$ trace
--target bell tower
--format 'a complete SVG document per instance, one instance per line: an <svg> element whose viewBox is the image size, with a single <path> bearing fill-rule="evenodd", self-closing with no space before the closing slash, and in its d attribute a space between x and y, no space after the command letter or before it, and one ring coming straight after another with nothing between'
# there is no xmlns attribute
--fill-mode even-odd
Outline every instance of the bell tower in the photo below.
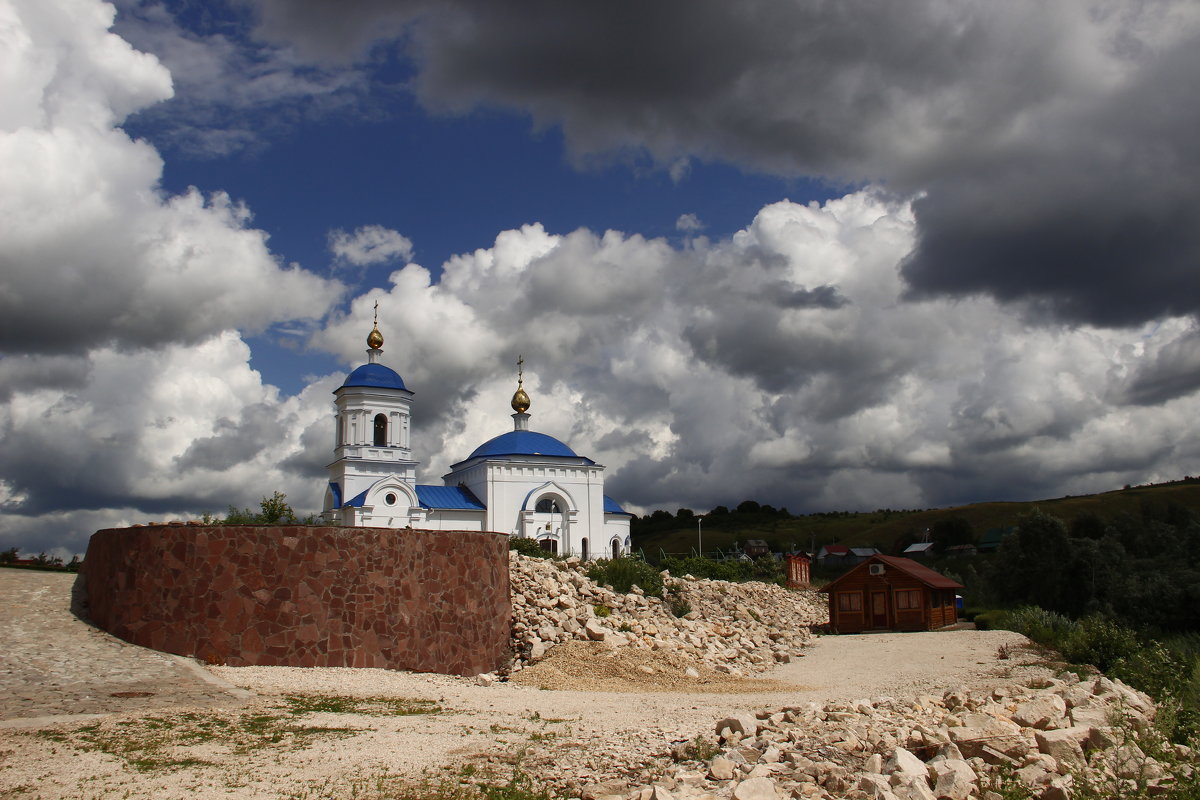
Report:
<svg viewBox="0 0 1200 800"><path fill-rule="evenodd" d="M345 525L368 524L364 521L381 516L372 512L375 503L383 502L389 519L407 521L411 510L418 506L414 489L418 462L413 460L410 442L410 424L413 393L406 388L400 375L381 362L384 339L378 328L378 305L376 301L374 326L366 339L368 362L354 369L334 394L336 419L334 449L335 460L328 466L329 482L324 505L324 515L327 520Z"/></svg>

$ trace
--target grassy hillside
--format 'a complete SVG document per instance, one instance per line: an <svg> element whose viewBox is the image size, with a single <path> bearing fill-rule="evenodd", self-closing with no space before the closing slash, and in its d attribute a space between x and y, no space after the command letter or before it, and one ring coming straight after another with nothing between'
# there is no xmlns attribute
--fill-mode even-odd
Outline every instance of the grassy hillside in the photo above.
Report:
<svg viewBox="0 0 1200 800"><path fill-rule="evenodd" d="M1190 478L1165 484L1134 487L1099 494L1022 502L988 502L950 508L906 511L882 510L861 513L837 512L798 516L767 510L705 515L698 525L698 518L648 517L633 521L633 547L642 549L648 559L656 562L661 554L688 554L698 547L698 527L702 528L703 549L706 553L733 548L735 542L744 544L747 539L765 539L774 550L807 549L832 543L876 547L887 553L895 553L942 520L957 517L967 520L978 539L991 529L1011 527L1019 516L1035 508L1071 523L1078 515L1090 513L1106 519L1122 513L1139 513L1144 504L1162 505L1177 504L1200 512L1200 479Z"/></svg>

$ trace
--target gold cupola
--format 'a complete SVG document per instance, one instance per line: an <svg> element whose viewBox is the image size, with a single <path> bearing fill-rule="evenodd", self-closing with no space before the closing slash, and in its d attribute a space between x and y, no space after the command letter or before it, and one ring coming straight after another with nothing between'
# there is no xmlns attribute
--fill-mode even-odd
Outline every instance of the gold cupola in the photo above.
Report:
<svg viewBox="0 0 1200 800"><path fill-rule="evenodd" d="M517 414L525 414L531 405L530 398L523 388L523 356L519 356L518 363L518 387L511 400L511 406Z"/></svg>
<svg viewBox="0 0 1200 800"><path fill-rule="evenodd" d="M384 342L384 338L378 328L378 301L376 301L374 307L375 314L374 315L373 329L369 334L366 341L370 350L377 350L381 349Z"/></svg>

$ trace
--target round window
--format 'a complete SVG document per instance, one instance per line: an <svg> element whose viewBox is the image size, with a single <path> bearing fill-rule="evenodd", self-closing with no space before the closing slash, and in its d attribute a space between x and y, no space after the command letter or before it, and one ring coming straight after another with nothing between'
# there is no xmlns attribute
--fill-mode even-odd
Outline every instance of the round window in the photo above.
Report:
<svg viewBox="0 0 1200 800"><path fill-rule="evenodd" d="M397 500L397 496L393 493L388 493L385 497L385 501L387 505L395 505Z"/></svg>

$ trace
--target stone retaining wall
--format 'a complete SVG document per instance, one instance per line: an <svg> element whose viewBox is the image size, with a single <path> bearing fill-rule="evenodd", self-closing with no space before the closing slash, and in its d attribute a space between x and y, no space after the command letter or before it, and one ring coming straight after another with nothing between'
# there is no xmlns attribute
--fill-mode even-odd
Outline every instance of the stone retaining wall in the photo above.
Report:
<svg viewBox="0 0 1200 800"><path fill-rule="evenodd" d="M83 575L88 595L88 616L98 627L135 644L230 666L373 667L470 675L502 668L508 656L510 617L507 535L492 533L305 526L200 526L177 523L98 531L89 542Z"/></svg>

